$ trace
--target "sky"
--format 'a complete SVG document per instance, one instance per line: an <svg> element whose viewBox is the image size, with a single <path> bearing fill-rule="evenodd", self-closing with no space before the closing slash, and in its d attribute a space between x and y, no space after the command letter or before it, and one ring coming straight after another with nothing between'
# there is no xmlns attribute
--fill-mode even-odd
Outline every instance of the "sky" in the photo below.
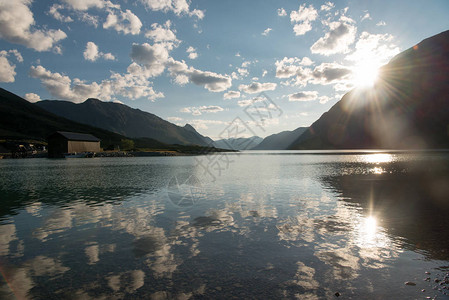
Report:
<svg viewBox="0 0 449 300"><path fill-rule="evenodd" d="M250 129L248 134L263 137L286 130L293 130L301 126L309 126L354 87L369 85L375 80L377 68L385 64L398 53L409 48L424 39L449 29L449 0L415 1L390 0L384 1L343 0L335 1L269 1L143 0L60 0L55 1L35 0L0 0L0 86L32 102L44 100L64 100L79 103L91 98L117 102L152 113L181 126L189 123L201 133L215 139L235 120L241 121Z"/></svg>

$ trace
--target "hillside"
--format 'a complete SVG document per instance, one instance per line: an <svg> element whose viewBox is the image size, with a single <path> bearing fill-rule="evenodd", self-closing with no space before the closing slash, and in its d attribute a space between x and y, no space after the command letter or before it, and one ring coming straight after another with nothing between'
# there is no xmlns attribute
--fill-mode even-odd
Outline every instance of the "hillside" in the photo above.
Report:
<svg viewBox="0 0 449 300"><path fill-rule="evenodd" d="M77 104L66 101L47 100L38 102L35 105L52 113L70 120L104 129L110 131L133 138L152 138L167 144L193 145L192 144L207 146L211 141L199 134L191 125L181 127L171 123L153 114L136 109L134 109L122 104L109 102L103 102L99 100L90 98L84 102Z"/></svg>
<svg viewBox="0 0 449 300"><path fill-rule="evenodd" d="M82 124L71 121L55 115L37 106L32 104L18 96L5 90L0 87L0 136L4 139L32 139L44 141L48 135L56 131L69 131L87 133L93 134L102 140L102 146L106 146L112 144L120 144L121 139L125 138L124 136Z"/></svg>
<svg viewBox="0 0 449 300"><path fill-rule="evenodd" d="M251 150L284 150L292 143L302 134L309 128L305 127L300 127L292 131L285 131L275 134L268 136L256 146Z"/></svg>
<svg viewBox="0 0 449 300"><path fill-rule="evenodd" d="M435 148L449 148L448 132L449 124L449 30L429 38L411 48L397 55L388 64L381 68L378 81L375 86L369 89L355 89L348 93L327 112L311 125L309 130L302 135L290 145L289 149L339 149L362 148L416 149Z"/></svg>

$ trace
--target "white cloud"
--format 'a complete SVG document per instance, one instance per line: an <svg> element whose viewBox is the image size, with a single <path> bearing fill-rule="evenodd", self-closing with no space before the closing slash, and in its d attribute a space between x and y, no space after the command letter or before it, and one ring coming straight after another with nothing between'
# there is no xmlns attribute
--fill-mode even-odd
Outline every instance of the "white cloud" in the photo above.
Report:
<svg viewBox="0 0 449 300"><path fill-rule="evenodd" d="M328 26L330 30L322 37L310 47L312 53L316 53L328 56L329 55L339 53L346 53L349 51L348 47L354 42L357 29L354 24L354 20L344 16L341 16L339 21L329 23Z"/></svg>
<svg viewBox="0 0 449 300"><path fill-rule="evenodd" d="M142 44L132 44L132 50L130 55L133 61L139 64L143 65L143 68L136 64L130 66L132 70L130 73L138 73L145 74L146 77L150 77L157 76L163 73L165 69L165 65L169 58L169 49L163 44L157 44L151 45L147 43Z"/></svg>
<svg viewBox="0 0 449 300"><path fill-rule="evenodd" d="M91 8L103 8L109 4L113 4L108 1L102 0L64 0L62 1L69 5L72 9L76 10L85 11Z"/></svg>
<svg viewBox="0 0 449 300"><path fill-rule="evenodd" d="M310 58L306 57L304 57L300 59L296 57L290 58L284 57L281 61L277 61L275 62L276 68L276 77L279 78L288 78L292 76L297 75L303 72L305 70L301 67L303 66L309 66L313 64L313 62Z"/></svg>
<svg viewBox="0 0 449 300"><path fill-rule="evenodd" d="M54 18L59 21L68 23L69 22L73 22L73 19L69 16L63 16L59 11L59 10L64 8L64 6L59 4L54 4L50 7L49 12L49 14Z"/></svg>
<svg viewBox="0 0 449 300"><path fill-rule="evenodd" d="M295 35L303 35L312 29L311 22L315 20L318 16L318 14L314 7L310 4L307 8L306 5L307 4L303 4L299 7L298 11L292 11L290 14L290 19L292 23L296 23L293 28Z"/></svg>
<svg viewBox="0 0 449 300"><path fill-rule="evenodd" d="M265 36L269 36L268 35L272 30L272 28L268 28L264 30L261 34Z"/></svg>
<svg viewBox="0 0 449 300"><path fill-rule="evenodd" d="M16 73L15 70L15 65L10 63L7 58L7 57L0 55L0 82L14 82Z"/></svg>
<svg viewBox="0 0 449 300"><path fill-rule="evenodd" d="M385 21L381 21L377 23L376 26L386 26L386 22Z"/></svg>
<svg viewBox="0 0 449 300"><path fill-rule="evenodd" d="M224 99L228 99L239 98L240 96L240 92L238 91L230 91L226 93L225 93L223 97Z"/></svg>
<svg viewBox="0 0 449 300"><path fill-rule="evenodd" d="M268 82L264 83L254 82L249 85L243 85L243 84L239 86L239 90L243 91L250 94L259 93L263 91L274 90L275 90L277 84Z"/></svg>
<svg viewBox="0 0 449 300"><path fill-rule="evenodd" d="M195 120L189 120L188 123L192 125L196 130L204 129L205 130L209 128L208 125L221 125L225 124L225 122L217 120L202 120L199 119Z"/></svg>
<svg viewBox="0 0 449 300"><path fill-rule="evenodd" d="M262 77L265 77L267 75L268 71L267 70L263 70L262 75Z"/></svg>
<svg viewBox="0 0 449 300"><path fill-rule="evenodd" d="M231 77L227 75L223 75L208 71L204 71L198 70L192 67L188 67L184 61L180 62L170 58L170 59L167 65L171 76L174 77L175 82L182 85L190 82L203 87L212 92L221 92L226 90L232 86L232 81Z"/></svg>
<svg viewBox="0 0 449 300"><path fill-rule="evenodd" d="M11 49L13 50L9 50L8 53L13 54L18 62L22 62L24 61L22 56L20 52L16 49ZM2 50L1 52L3 52Z"/></svg>
<svg viewBox="0 0 449 300"><path fill-rule="evenodd" d="M387 63L393 56L397 55L400 51L398 47L393 43L394 37L389 34L371 34L367 32L362 32L355 46L355 51L349 55L347 55L344 59L356 62L368 61L375 61L379 65Z"/></svg>
<svg viewBox="0 0 449 300"><path fill-rule="evenodd" d="M197 58L198 56L198 55L195 48L191 46L186 49L186 52L189 53L188 56L192 60Z"/></svg>
<svg viewBox="0 0 449 300"><path fill-rule="evenodd" d="M371 20L372 19L369 13L368 12L362 17L361 18L361 22L363 22L365 20Z"/></svg>
<svg viewBox="0 0 449 300"><path fill-rule="evenodd" d="M318 98L320 104L324 104L331 100L331 98L327 96L322 96Z"/></svg>
<svg viewBox="0 0 449 300"><path fill-rule="evenodd" d="M329 11L335 7L334 3L330 2L326 2L325 4L321 6L321 11Z"/></svg>
<svg viewBox="0 0 449 300"><path fill-rule="evenodd" d="M32 103L33 103L37 102L41 100L40 96L34 93L28 93L26 94L25 95L25 99Z"/></svg>
<svg viewBox="0 0 449 300"><path fill-rule="evenodd" d="M285 9L283 8L279 8L277 11L278 16L282 16L281 17L287 16L287 13Z"/></svg>
<svg viewBox="0 0 449 300"><path fill-rule="evenodd" d="M35 22L33 14L29 8L31 1L27 0L18 0L10 1L4 0L0 2L0 37L12 43L20 44L38 51L47 51L51 50L53 46L61 40L66 38L67 36L63 31L50 29L48 30L40 30L34 28Z"/></svg>
<svg viewBox="0 0 449 300"><path fill-rule="evenodd" d="M289 101L312 101L317 99L318 97L318 92L314 91L303 91L305 92L300 92L292 94L289 95Z"/></svg>
<svg viewBox="0 0 449 300"><path fill-rule="evenodd" d="M166 24L161 25L157 23L156 23L151 24L152 30L150 30L145 33L145 37L150 38L155 42L160 43L160 42L169 43L173 43L176 47L178 46L180 42L177 38L176 35L176 31L171 29L171 21L169 20L164 23Z"/></svg>
<svg viewBox="0 0 449 300"><path fill-rule="evenodd" d="M78 19L84 22L97 28L99 23L99 18L96 16L91 15L86 12L82 12L78 13Z"/></svg>
<svg viewBox="0 0 449 300"><path fill-rule="evenodd" d="M323 63L316 67L311 74L310 82L314 84L321 84L325 85L334 83L342 81L349 79L352 72L350 68L344 66L336 63Z"/></svg>
<svg viewBox="0 0 449 300"><path fill-rule="evenodd" d="M177 16L186 15L200 19L204 19L204 11L196 9L190 11L189 2L185 0L140 0L146 7L154 11L161 11L166 12L170 11L176 14Z"/></svg>
<svg viewBox="0 0 449 300"><path fill-rule="evenodd" d="M106 79L99 83L95 82L87 83L77 78L72 79L66 75L52 72L39 65L30 67L30 76L39 79L52 96L58 99L76 102L81 102L90 97L110 101L116 96L122 96L131 99L137 99L143 97L152 101L158 98L165 97L162 93L154 91L149 81L141 74L134 74L128 73L124 74L112 73L109 79Z"/></svg>
<svg viewBox="0 0 449 300"><path fill-rule="evenodd" d="M23 63L23 58L20 52L16 49L11 49L13 50L6 51L4 50L0 51L0 82L14 82L15 80L15 74L16 76L15 67L17 67L8 60L8 55L13 54L17 61L21 63L22 61Z"/></svg>
<svg viewBox="0 0 449 300"><path fill-rule="evenodd" d="M130 34L135 35L139 34L142 24L139 18L133 13L128 9L125 11L119 11L118 14L110 10L106 20L103 24L103 28L107 29L112 28L118 32L122 32L125 34Z"/></svg>
<svg viewBox="0 0 449 300"><path fill-rule="evenodd" d="M224 110L222 107L218 106L202 106L198 107L186 107L181 109L180 112L187 113L191 113L192 115L197 116L202 115L202 113L216 113Z"/></svg>
<svg viewBox="0 0 449 300"><path fill-rule="evenodd" d="M95 43L91 42L87 42L85 51L83 53L84 58L87 60L91 61L95 61L99 58L101 57L107 60L113 60L116 58L110 53L103 53L98 50L98 46Z"/></svg>

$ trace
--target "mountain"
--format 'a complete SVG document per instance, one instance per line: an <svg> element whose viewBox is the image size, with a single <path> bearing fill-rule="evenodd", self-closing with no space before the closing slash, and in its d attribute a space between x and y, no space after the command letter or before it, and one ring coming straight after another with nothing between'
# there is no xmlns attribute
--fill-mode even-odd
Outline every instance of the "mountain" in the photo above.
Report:
<svg viewBox="0 0 449 300"><path fill-rule="evenodd" d="M53 114L35 105L12 93L0 88L0 136L4 139L32 139L45 141L47 136L56 131L67 131L89 133L94 135L102 140L102 146L106 146L112 144L120 144L120 141L125 138L124 136L101 129L71 121Z"/></svg>
<svg viewBox="0 0 449 300"><path fill-rule="evenodd" d="M183 127L178 126L167 121L153 114L136 109L134 109L122 104L109 102L103 102L97 99L88 98L85 102L77 104L66 101L48 100L36 102L36 105L52 113L71 120L100 128L133 138L141 138L143 137L152 138L167 144L174 144L189 145L193 144L206 146L211 142L199 133L190 125Z"/></svg>
<svg viewBox="0 0 449 300"><path fill-rule="evenodd" d="M329 149L372 148L395 149L449 148L449 31L445 31L423 41L393 58L388 64L381 68L377 83L371 88L353 90L348 93L327 112L311 125L309 129L290 145L288 149Z"/></svg>
<svg viewBox="0 0 449 300"><path fill-rule="evenodd" d="M254 137L244 138L233 138L217 140L218 141L213 142L213 145L218 148L236 150L247 150L251 149L256 146L263 140L262 138L257 136L252 136Z"/></svg>
<svg viewBox="0 0 449 300"><path fill-rule="evenodd" d="M256 146L251 150L284 150L302 134L309 128L307 127L300 127L292 131L285 131L275 134L268 136Z"/></svg>

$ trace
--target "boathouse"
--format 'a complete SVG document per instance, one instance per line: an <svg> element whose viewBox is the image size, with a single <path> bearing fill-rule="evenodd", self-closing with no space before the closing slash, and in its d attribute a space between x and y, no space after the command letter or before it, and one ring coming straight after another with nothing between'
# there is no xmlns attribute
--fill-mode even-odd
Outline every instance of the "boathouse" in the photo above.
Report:
<svg viewBox="0 0 449 300"><path fill-rule="evenodd" d="M47 139L48 143L48 158L62 158L67 153L94 152L100 152L100 139L90 134L69 132L57 131L49 136Z"/></svg>

